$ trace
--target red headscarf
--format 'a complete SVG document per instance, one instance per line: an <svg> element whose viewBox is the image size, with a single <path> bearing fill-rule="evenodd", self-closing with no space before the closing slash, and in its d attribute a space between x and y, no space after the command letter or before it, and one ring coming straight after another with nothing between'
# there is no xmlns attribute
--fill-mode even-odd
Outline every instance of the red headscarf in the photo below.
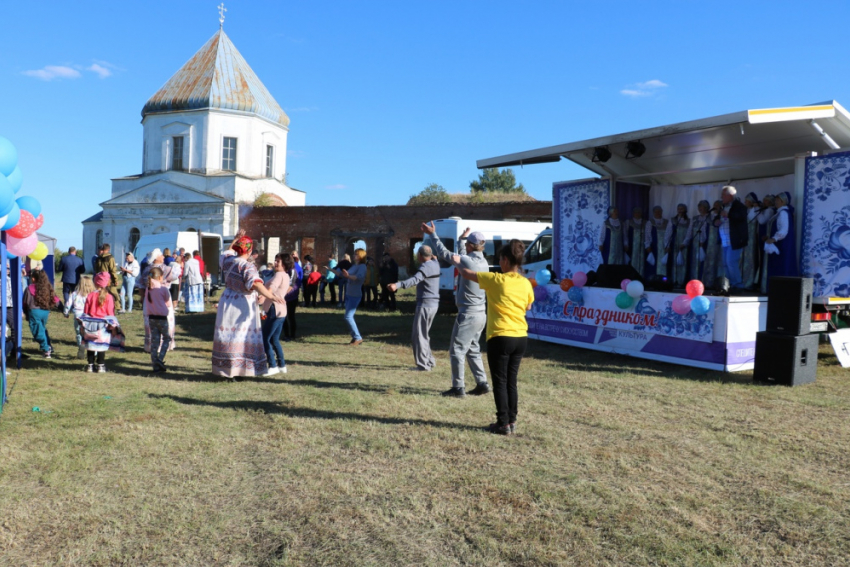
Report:
<svg viewBox="0 0 850 567"><path fill-rule="evenodd" d="M252 250L253 244L253 240L247 236L243 236L233 242L233 249L240 255L248 253Z"/></svg>

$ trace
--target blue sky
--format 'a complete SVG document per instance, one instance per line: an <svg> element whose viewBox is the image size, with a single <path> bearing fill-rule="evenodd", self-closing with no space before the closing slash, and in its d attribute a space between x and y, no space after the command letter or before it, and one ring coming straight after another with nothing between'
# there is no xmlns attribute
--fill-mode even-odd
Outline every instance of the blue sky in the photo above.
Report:
<svg viewBox="0 0 850 567"><path fill-rule="evenodd" d="M437 182L452 192L467 192L469 182L477 177L476 159L752 108L799 105L833 99L850 106L848 60L844 44L850 4L838 2L816 8L790 2L485 2L481 1L377 2L308 2L227 0L225 31L291 119L288 166L290 185L305 191L310 205L401 204L429 183ZM141 171L142 133L140 111L147 99L218 30L217 1L0 2L0 7L0 134L15 143L24 175L23 191L42 200L46 222L42 232L58 237L61 249L82 244L81 221L99 210L98 203L110 198L110 179ZM514 168L518 179L536 199L550 199L552 182L588 176L585 170L563 163Z"/></svg>

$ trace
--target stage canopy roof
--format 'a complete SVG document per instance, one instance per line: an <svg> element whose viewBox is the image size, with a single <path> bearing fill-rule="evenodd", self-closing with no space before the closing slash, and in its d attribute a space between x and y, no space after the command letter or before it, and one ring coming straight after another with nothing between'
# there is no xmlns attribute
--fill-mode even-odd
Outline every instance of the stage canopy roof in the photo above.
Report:
<svg viewBox="0 0 850 567"><path fill-rule="evenodd" d="M612 175L625 181L668 184L691 184L778 176L794 173L794 157L807 152L821 152L850 147L850 115L836 100L807 106L749 110L708 118L521 152L477 161L478 169L557 162L563 158L574 162L601 176ZM646 150L640 157L626 157L629 142L641 142ZM597 148L607 148L612 155L607 161L593 161Z"/></svg>

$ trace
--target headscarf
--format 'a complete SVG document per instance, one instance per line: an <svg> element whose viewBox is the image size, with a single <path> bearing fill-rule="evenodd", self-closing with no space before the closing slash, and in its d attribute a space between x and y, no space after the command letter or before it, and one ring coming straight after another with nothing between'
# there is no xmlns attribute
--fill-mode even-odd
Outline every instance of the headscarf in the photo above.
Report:
<svg viewBox="0 0 850 567"><path fill-rule="evenodd" d="M700 200L698 204L698 208L703 206L706 208L707 212L710 212L711 207L710 203L706 200Z"/></svg>
<svg viewBox="0 0 850 567"><path fill-rule="evenodd" d="M745 196L745 200L749 200L755 204L759 204L761 202L758 198L756 194L754 192L750 192Z"/></svg>
<svg viewBox="0 0 850 567"><path fill-rule="evenodd" d="M615 206L612 206L607 209L607 213L610 218L610 216L612 211L617 210L619 209Z"/></svg>
<svg viewBox="0 0 850 567"><path fill-rule="evenodd" d="M657 205L652 208L653 212L658 211L662 211L663 213L663 208L660 206Z"/></svg>
<svg viewBox="0 0 850 567"><path fill-rule="evenodd" d="M250 253L253 247L253 240L247 236L243 236L233 242L233 249L240 255Z"/></svg>
<svg viewBox="0 0 850 567"><path fill-rule="evenodd" d="M106 272L100 272L94 276L94 281L93 279L94 285L98 288L106 288L110 284L111 280L110 274Z"/></svg>
<svg viewBox="0 0 850 567"><path fill-rule="evenodd" d="M785 205L790 205L791 197L790 193L786 191L779 194L776 197L780 199L784 202Z"/></svg>

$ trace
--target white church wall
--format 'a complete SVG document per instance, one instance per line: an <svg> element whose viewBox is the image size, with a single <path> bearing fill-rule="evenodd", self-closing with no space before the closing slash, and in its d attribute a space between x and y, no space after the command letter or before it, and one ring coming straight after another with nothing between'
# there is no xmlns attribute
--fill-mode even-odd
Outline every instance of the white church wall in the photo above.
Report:
<svg viewBox="0 0 850 567"><path fill-rule="evenodd" d="M254 116L217 110L210 110L209 128L207 133L208 141L208 171L222 170L222 148L225 137L237 137L237 148L236 169L239 174L254 178L265 178L265 162L266 142L275 141L275 159L274 174L275 178L282 180L285 174L285 162L287 130L281 126Z"/></svg>

